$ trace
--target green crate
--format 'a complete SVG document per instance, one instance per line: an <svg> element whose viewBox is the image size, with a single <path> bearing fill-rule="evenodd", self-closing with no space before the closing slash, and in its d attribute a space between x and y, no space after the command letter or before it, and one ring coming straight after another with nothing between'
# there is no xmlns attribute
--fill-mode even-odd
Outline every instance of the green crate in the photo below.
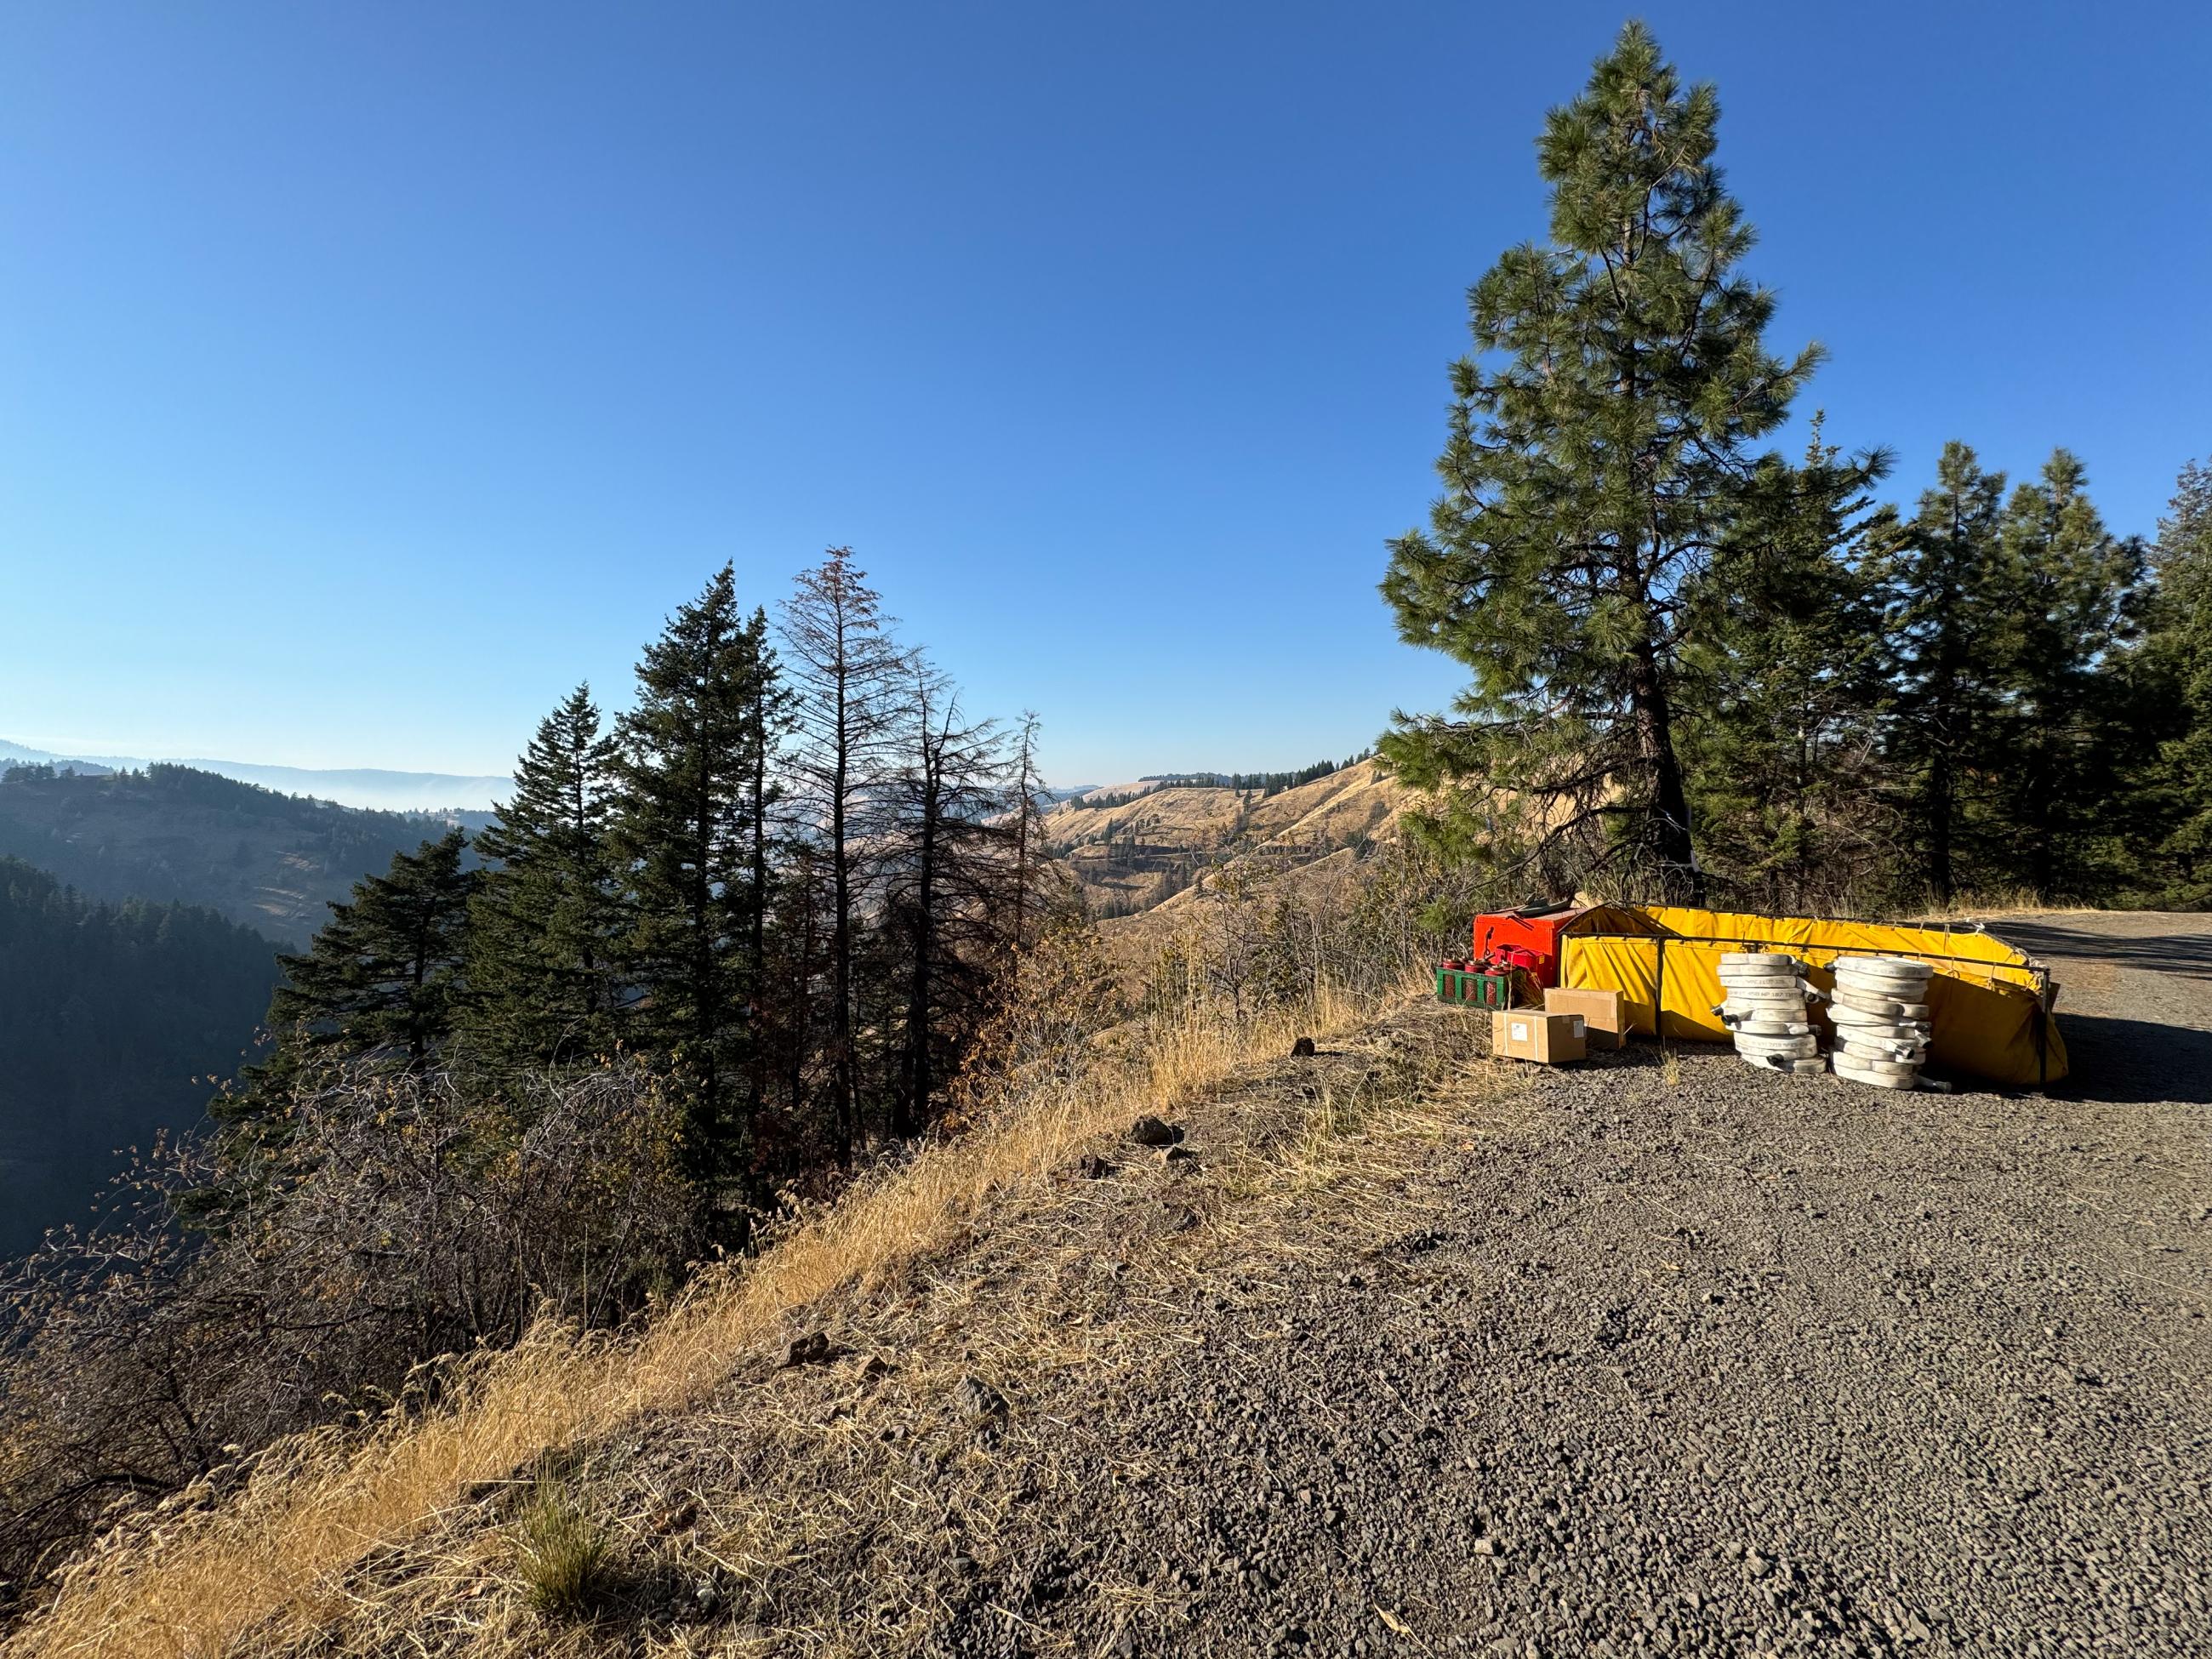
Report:
<svg viewBox="0 0 2212 1659"><path fill-rule="evenodd" d="M1510 974L1492 974L1439 967L1436 971L1436 994L1440 1002L1491 1009L1502 1009L1512 1006L1512 982Z"/></svg>

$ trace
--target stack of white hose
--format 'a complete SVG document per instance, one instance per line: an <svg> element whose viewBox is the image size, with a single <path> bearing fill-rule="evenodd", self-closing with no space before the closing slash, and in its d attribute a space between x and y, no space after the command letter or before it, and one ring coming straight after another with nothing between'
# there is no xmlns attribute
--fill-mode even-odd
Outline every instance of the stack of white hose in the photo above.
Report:
<svg viewBox="0 0 2212 1659"><path fill-rule="evenodd" d="M1932 969L1927 964L1902 958L1844 957L1833 963L1835 986L1829 1012L1837 1034L1832 1063L1837 1075L1879 1087L1909 1090L1920 1086L1919 1072L1930 1032L1927 990Z"/></svg>
<svg viewBox="0 0 2212 1659"><path fill-rule="evenodd" d="M1809 988L1802 976L1802 964L1794 957L1780 952L1724 953L1718 969L1726 1000L1715 1012L1731 1031L1738 1054L1757 1068L1809 1074L1826 1069L1818 1052L1818 1038L1807 1015L1806 999Z"/></svg>

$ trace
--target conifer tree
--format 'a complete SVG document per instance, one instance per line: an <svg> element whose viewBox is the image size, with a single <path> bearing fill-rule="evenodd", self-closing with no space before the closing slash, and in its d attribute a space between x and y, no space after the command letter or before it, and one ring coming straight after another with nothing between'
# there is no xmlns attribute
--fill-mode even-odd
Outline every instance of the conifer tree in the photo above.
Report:
<svg viewBox="0 0 2212 1659"><path fill-rule="evenodd" d="M623 919L615 856L611 842L616 749L586 686L580 686L543 720L517 765L514 793L477 840L478 850L489 862L475 901L471 943L471 1007L469 1030L474 1046L495 1063L510 1066L584 1059L606 1051L613 1042L622 992L618 961Z"/></svg>
<svg viewBox="0 0 2212 1659"><path fill-rule="evenodd" d="M756 884L755 766L769 671L763 616L745 617L737 598L733 568L725 565L696 599L679 609L638 665L636 704L618 723L619 801L613 826L615 848L627 881L623 968L641 995L631 1018L649 1044L675 1055L690 1080L689 1148L696 1173L708 1179L731 1172L749 1125L738 1120L750 1056L753 915L765 896Z"/></svg>
<svg viewBox="0 0 2212 1659"><path fill-rule="evenodd" d="M1454 403L1430 529L1396 539L1383 588L1406 641L1443 651L1474 671L1451 719L1401 720L1382 751L1400 776L1419 787L1465 784L1450 814L1415 823L1431 838L1474 850L1516 802L1537 858L1571 883L1562 848L1677 900L1703 896L1675 730L1680 654L1694 618L1689 591L1736 514L1755 463L1749 447L1778 427L1820 357L1814 347L1784 362L1762 344L1775 300L1741 271L1755 237L1714 164L1719 102L1710 84L1684 89L1648 29L1632 21L1575 100L1551 112L1538 146L1539 171L1552 190L1550 240L1509 250L1469 295L1474 351L1453 366Z"/></svg>
<svg viewBox="0 0 2212 1659"><path fill-rule="evenodd" d="M1892 656L1887 672L1894 686L1890 746L1929 891L1939 903L1948 903L1960 886L1969 808L2002 741L2003 694L2011 605L2001 542L2005 476L1984 472L1972 449L1954 440L1942 451L1936 486L1922 495L1915 517L1899 526L1883 556L1887 635Z"/></svg>
<svg viewBox="0 0 2212 1659"><path fill-rule="evenodd" d="M747 1077L747 1115L756 1120L765 1106L775 1058L769 1039L778 1019L772 1007L769 931L781 878L778 866L787 839L779 825L785 790L779 774L782 747L792 729L793 694L783 682L764 611L757 607L747 626L756 658L757 693L744 760L747 791L746 831L750 884L744 897L746 927L746 982L751 996L751 1026Z"/></svg>
<svg viewBox="0 0 2212 1659"><path fill-rule="evenodd" d="M2167 514L2160 521L2152 565L2155 582L2148 606L2148 629L2134 703L2151 748L2136 799L2143 816L2134 839L2148 865L2149 894L2156 902L2181 908L2212 905L2212 465L2191 462L2181 473Z"/></svg>
<svg viewBox="0 0 2212 1659"><path fill-rule="evenodd" d="M1010 856L1022 814L1004 814L1012 774L994 725L965 720L950 681L917 656L908 663L909 680L899 723L900 763L890 780L892 810L884 911L895 959L905 963L905 1001L898 1015L897 1076L891 1088L886 1127L895 1139L919 1129L974 1024L987 986L1004 963L1008 901L1018 889Z"/></svg>
<svg viewBox="0 0 2212 1659"><path fill-rule="evenodd" d="M875 832L880 829L892 735L908 664L850 548L830 548L821 564L801 574L781 611L795 732L793 764L803 830L815 843L826 914L822 956L828 981L823 1018L831 1133L841 1160L848 1160L859 1133L859 1057L855 1043L855 963L858 952L857 917L872 884Z"/></svg>
<svg viewBox="0 0 2212 1659"><path fill-rule="evenodd" d="M1038 769L1037 747L1041 722L1035 711L1024 710L1015 736L1011 775L1013 846L1012 914L1010 945L1016 953L1028 950L1036 917L1032 890L1036 878L1036 864L1043 848L1042 802L1047 785Z"/></svg>
<svg viewBox="0 0 2212 1659"><path fill-rule="evenodd" d="M2087 495L2085 471L2077 459L2062 448L2052 454L2037 481L2019 484L2007 507L2000 534L2008 659L2003 678L2007 705L2001 763L1991 767L1992 843L2039 899L2091 892L2102 884L2092 865L2091 842L2104 836L2110 816L2100 809L2119 787L2115 763L2122 751L2124 716L2107 670L2130 635L2133 601L2144 569L2140 544L2111 535Z"/></svg>
<svg viewBox="0 0 2212 1659"><path fill-rule="evenodd" d="M420 1072L442 1054L461 1018L467 994L465 969L470 906L480 873L463 866L467 839L458 827L413 853L395 854L387 872L356 883L350 902L331 904L331 916L303 954L279 958L289 980L271 1000L270 1020L283 1042L312 1054L395 1058Z"/></svg>
<svg viewBox="0 0 2212 1659"><path fill-rule="evenodd" d="M1701 612L1683 654L1688 705L1683 742L1704 862L1747 908L1844 910L1875 900L1889 878L1887 819L1875 799L1883 701L1881 605L1869 571L1869 538L1888 526L1889 510L1873 511L1866 489L1888 469L1886 454L1847 458L1822 441L1819 419L1801 466L1771 459L1757 471L1735 520L1694 595Z"/></svg>

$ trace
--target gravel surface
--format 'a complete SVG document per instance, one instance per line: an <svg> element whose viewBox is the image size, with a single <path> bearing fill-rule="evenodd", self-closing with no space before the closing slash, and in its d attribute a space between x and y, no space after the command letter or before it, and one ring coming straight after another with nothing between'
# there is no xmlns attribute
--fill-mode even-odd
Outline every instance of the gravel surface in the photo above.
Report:
<svg viewBox="0 0 2212 1659"><path fill-rule="evenodd" d="M624 1540L638 1588L576 1650L706 1654L921 1651L939 1654L2202 1654L2212 1650L2212 1324L2204 1316L2212 1273L2212 932L2204 918L2050 918L2001 929L2054 963L2077 1073L2063 1096L1904 1094L1753 1072L1722 1049L1642 1044L1559 1071L1465 1058L1474 1020L1433 1006L1178 1115L1175 1147L1110 1146L1034 1213L1009 1217L932 1281L833 1317L827 1364L740 1369L718 1406L591 1450L572 1473ZM488 1510L397 1570L430 1589L404 1642L333 1631L326 1651L463 1651L468 1589L421 1563L491 1559L465 1540Z"/></svg>
<svg viewBox="0 0 2212 1659"><path fill-rule="evenodd" d="M2076 1073L2057 1092L2094 1099L2212 1103L2212 918L2203 915L2140 912L2053 915L1999 921L1991 931L2050 965L2061 988L2057 1008Z"/></svg>

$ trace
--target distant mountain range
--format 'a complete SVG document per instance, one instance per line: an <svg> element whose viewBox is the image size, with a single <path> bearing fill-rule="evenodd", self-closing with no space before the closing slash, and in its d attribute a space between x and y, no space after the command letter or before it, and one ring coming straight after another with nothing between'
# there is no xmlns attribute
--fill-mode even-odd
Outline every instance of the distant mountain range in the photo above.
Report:
<svg viewBox="0 0 2212 1659"><path fill-rule="evenodd" d="M303 795L351 806L390 811L459 810L482 814L512 791L512 779L508 776L398 771L375 769L307 769L194 757L156 757L167 762L289 794ZM89 775L144 769L150 763L146 757L72 755L0 739L0 771L12 765L50 764Z"/></svg>

